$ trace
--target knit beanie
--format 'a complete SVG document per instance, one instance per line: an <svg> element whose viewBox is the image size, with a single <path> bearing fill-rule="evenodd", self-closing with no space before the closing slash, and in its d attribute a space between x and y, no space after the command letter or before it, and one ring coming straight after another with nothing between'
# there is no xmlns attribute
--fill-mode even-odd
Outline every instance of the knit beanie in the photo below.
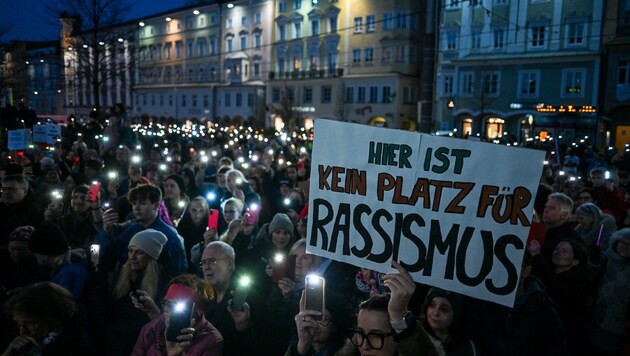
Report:
<svg viewBox="0 0 630 356"><path fill-rule="evenodd" d="M273 218L269 225L269 235L275 231L283 229L288 231L291 235L292 239L294 231L294 226L291 220L287 214L281 213L277 213Z"/></svg>
<svg viewBox="0 0 630 356"><path fill-rule="evenodd" d="M9 236L8 242L14 241L18 241L24 243L28 243L30 236L33 233L34 229L32 226L25 225L27 226L21 226L14 229Z"/></svg>
<svg viewBox="0 0 630 356"><path fill-rule="evenodd" d="M594 216L598 218L601 214L601 209L596 205L592 203L587 203L580 205L577 210L576 213L582 215Z"/></svg>
<svg viewBox="0 0 630 356"><path fill-rule="evenodd" d="M135 234L131 239L128 246L134 246L142 250L149 255L154 259L157 260L161 252L163 247L167 241L167 237L162 233L156 230L152 229L146 229Z"/></svg>
<svg viewBox="0 0 630 356"><path fill-rule="evenodd" d="M185 184L183 179L180 175L174 174L172 174L168 176L164 181L171 179L171 180L175 181L178 186L180 190L181 194L185 193L186 189L185 188Z"/></svg>
<svg viewBox="0 0 630 356"><path fill-rule="evenodd" d="M34 253L45 255L59 255L69 250L69 246L66 237L61 229L57 225L48 222L44 222L33 231L28 241L29 249Z"/></svg>
<svg viewBox="0 0 630 356"><path fill-rule="evenodd" d="M427 309L431 302L433 298L438 297L442 297L447 299L450 303L453 309L454 320L461 317L463 312L463 299L462 295L449 291L444 290L436 287L432 287L429 291L425 299L422 311L426 313Z"/></svg>

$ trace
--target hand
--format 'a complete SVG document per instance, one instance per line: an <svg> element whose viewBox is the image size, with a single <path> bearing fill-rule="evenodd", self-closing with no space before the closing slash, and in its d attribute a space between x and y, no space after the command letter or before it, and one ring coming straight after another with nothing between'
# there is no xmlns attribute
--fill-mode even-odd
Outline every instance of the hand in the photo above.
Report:
<svg viewBox="0 0 630 356"><path fill-rule="evenodd" d="M386 274L381 277L382 283L390 289L391 293L391 297L388 306L388 310L391 320L402 320L407 310L407 306L413 295L415 288L415 284L410 274L399 263L392 261L393 267L397 269L399 273L394 273Z"/></svg>
<svg viewBox="0 0 630 356"><path fill-rule="evenodd" d="M540 243L536 240L532 240L527 246L527 249L532 257L539 255L541 252L541 247Z"/></svg>
<svg viewBox="0 0 630 356"><path fill-rule="evenodd" d="M297 351L301 354L306 354L309 349L311 348L314 337L320 327L316 320L321 317L321 311L305 310L305 294L303 290L300 301L300 311L294 318L298 334L298 338Z"/></svg>
<svg viewBox="0 0 630 356"><path fill-rule="evenodd" d="M5 351L2 355L3 356L16 355L21 354L39 343L31 336L17 336L9 345Z"/></svg>
<svg viewBox="0 0 630 356"><path fill-rule="evenodd" d="M281 291L283 296L285 299L289 297L293 292L295 290L296 284L293 280L290 279L285 277L280 280L279 280L277 284Z"/></svg>
<svg viewBox="0 0 630 356"><path fill-rule="evenodd" d="M166 341L167 356L171 356L184 355L186 349L190 344L195 335L196 331L193 327L188 327L190 328L185 328L181 330L181 334L177 336L177 342L174 342ZM166 336L166 329L165 334Z"/></svg>
<svg viewBox="0 0 630 356"><path fill-rule="evenodd" d="M250 306L246 303L243 304L243 310L236 310L232 308L231 299L227 308L235 324L236 331L242 331L247 329L250 325Z"/></svg>
<svg viewBox="0 0 630 356"><path fill-rule="evenodd" d="M108 209L108 210L104 212L102 216L103 222L103 227L104 231L108 233L111 232L111 228L113 224L117 223L119 219L118 213L113 209Z"/></svg>
<svg viewBox="0 0 630 356"><path fill-rule="evenodd" d="M217 230L216 230L212 228L208 228L203 234L203 238L206 246L208 244L211 242L216 240Z"/></svg>
<svg viewBox="0 0 630 356"><path fill-rule="evenodd" d="M147 291L141 290L136 290L136 295L137 293L138 298L135 297L133 293L130 293L131 300L135 308L139 309L144 312L153 320L157 318L161 313L161 311L153 299L149 295Z"/></svg>

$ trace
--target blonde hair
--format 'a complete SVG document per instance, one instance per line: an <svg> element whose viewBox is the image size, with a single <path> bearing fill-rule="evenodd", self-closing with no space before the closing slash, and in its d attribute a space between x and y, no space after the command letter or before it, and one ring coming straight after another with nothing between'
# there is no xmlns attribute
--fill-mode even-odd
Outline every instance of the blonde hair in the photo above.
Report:
<svg viewBox="0 0 630 356"><path fill-rule="evenodd" d="M130 263L128 260L123 266L114 288L113 295L114 299L119 299L127 295L131 292L131 281L141 277L142 278L140 286L140 289L146 291L151 298L155 300L161 273L161 268L159 264L156 260L151 259L144 271L144 273L142 277L139 272L131 270Z"/></svg>

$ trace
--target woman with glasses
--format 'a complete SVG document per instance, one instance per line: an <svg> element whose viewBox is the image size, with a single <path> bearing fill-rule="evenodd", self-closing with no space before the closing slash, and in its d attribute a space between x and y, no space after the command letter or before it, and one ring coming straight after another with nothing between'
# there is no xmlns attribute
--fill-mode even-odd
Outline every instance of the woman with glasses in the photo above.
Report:
<svg viewBox="0 0 630 356"><path fill-rule="evenodd" d="M214 293L210 285L198 276L190 274L185 274L176 277L170 281L167 291L162 304L163 312L159 317L146 324L142 329L135 345L132 355L222 355L223 339L220 333L210 322L205 319L204 310L214 301ZM168 327L178 308L179 302L190 302L194 303L191 319L188 327L184 328L176 338L177 341L168 341L166 337Z"/></svg>
<svg viewBox="0 0 630 356"><path fill-rule="evenodd" d="M297 331L297 339L292 341L285 355L285 356L310 355L316 355L320 356L351 353L352 348L347 342L352 324L352 307L346 298L336 293L332 292L330 288L326 288L325 312L322 318L321 311L309 310L305 309L305 295L303 292L300 301L300 311L294 318Z"/></svg>
<svg viewBox="0 0 630 356"><path fill-rule="evenodd" d="M598 287L593 307L589 337L592 347L591 354L606 355L619 355L629 336L627 325L629 321L630 289L630 228L625 228L618 231L612 236L609 249L606 253L604 259L600 261L599 254L591 253L589 257L589 264L597 264L602 269L597 283Z"/></svg>

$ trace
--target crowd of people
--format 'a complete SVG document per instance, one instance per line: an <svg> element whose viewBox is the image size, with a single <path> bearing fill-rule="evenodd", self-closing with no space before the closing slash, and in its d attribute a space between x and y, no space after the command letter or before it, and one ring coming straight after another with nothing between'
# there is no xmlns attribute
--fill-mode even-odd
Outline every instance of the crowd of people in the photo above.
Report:
<svg viewBox="0 0 630 356"><path fill-rule="evenodd" d="M300 130L286 134L264 134L264 130L238 125L218 126L203 122L178 123L147 120L133 124L119 107L111 109L103 122L94 114L84 125L70 119L57 144L4 153L0 170L3 179L0 200L0 297L4 312L0 324L0 352L4 355L452 355L630 355L628 341L630 283L630 200L625 183L625 155L598 155L586 166L588 149L569 148L556 164L544 167L536 200L536 212L521 270L514 308L506 307L414 282L405 269L394 261L395 273L385 274L305 253L312 132ZM321 310L307 308L306 281L312 273L325 278L325 301Z"/></svg>

